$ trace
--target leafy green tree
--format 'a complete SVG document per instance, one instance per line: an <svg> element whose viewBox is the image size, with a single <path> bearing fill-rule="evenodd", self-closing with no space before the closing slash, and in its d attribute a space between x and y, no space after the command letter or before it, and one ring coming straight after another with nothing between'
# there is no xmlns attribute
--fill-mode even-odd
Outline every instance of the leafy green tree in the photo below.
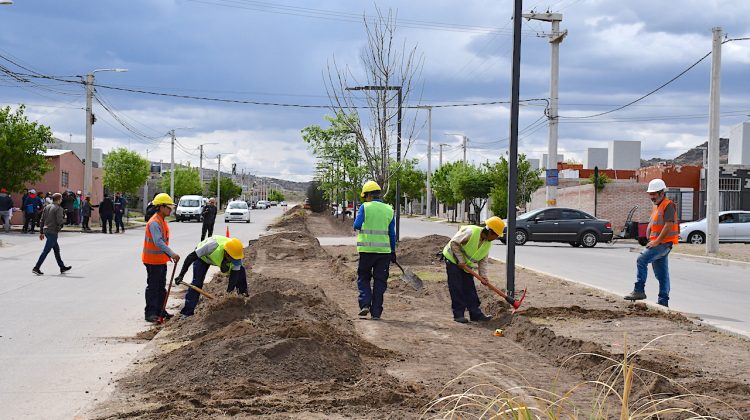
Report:
<svg viewBox="0 0 750 420"><path fill-rule="evenodd" d="M177 200L184 195L202 195L202 185L201 187L199 172L197 168L175 168L174 179L174 195L173 200ZM170 177L167 173L161 180L161 186L162 190L169 192L170 188Z"/></svg>
<svg viewBox="0 0 750 420"><path fill-rule="evenodd" d="M324 191L320 187L320 181L314 180L309 184L307 191L307 199L312 211L318 213L324 212L327 206L327 203L325 198Z"/></svg>
<svg viewBox="0 0 750 420"><path fill-rule="evenodd" d="M0 108L0 172L1 176L0 185L10 191L20 192L27 183L32 183L41 180L44 174L52 169L44 155L47 149L47 145L53 141L52 133L49 127L35 122L30 122L24 114L25 108L23 104L12 113L10 107Z"/></svg>
<svg viewBox="0 0 750 420"><path fill-rule="evenodd" d="M239 197L242 193L242 187L233 182L230 178L222 178L220 183L221 185L221 192L220 196L222 204L226 204L230 200L234 198ZM217 180L215 176L209 183L208 190L210 195L217 198Z"/></svg>
<svg viewBox="0 0 750 420"><path fill-rule="evenodd" d="M279 202L285 200L285 195L281 192L277 190L274 189L269 191L268 195L268 199L271 201L275 201Z"/></svg>
<svg viewBox="0 0 750 420"><path fill-rule="evenodd" d="M461 200L465 200L471 204L474 209L474 218L473 223L479 223L479 216L487 201L493 186L493 180L492 175L487 166L475 166L459 162L455 167L451 173L450 185L455 197Z"/></svg>
<svg viewBox="0 0 750 420"><path fill-rule="evenodd" d="M493 187L490 195L491 201L490 210L496 215L503 218L507 217L507 207L508 197L507 193L509 166L505 157L501 157L500 162L493 165L489 166L493 181ZM531 201L531 197L533 193L544 185L544 181L540 176L543 170L539 169L533 169L530 162L526 159L525 155L521 154L518 160L517 195L517 205L524 206Z"/></svg>
<svg viewBox="0 0 750 420"><path fill-rule="evenodd" d="M460 164L457 162L443 164L432 176L431 183L432 191L437 200L453 208L460 200L455 194L450 182L454 169ZM454 221L455 219L455 212L454 214Z"/></svg>
<svg viewBox="0 0 750 420"><path fill-rule="evenodd" d="M103 182L111 191L119 191L127 193L135 193L146 181L150 172L150 166L149 162L137 153L124 148L119 148L107 154L104 160L104 177Z"/></svg>
<svg viewBox="0 0 750 420"><path fill-rule="evenodd" d="M413 198L421 197L425 189L426 174L417 168L418 159L403 160L400 168L395 160L391 160L392 175L389 181L390 185L386 188L387 192L383 200L395 206L395 194L397 177L400 177L400 186L402 197ZM405 200L400 201L405 204Z"/></svg>

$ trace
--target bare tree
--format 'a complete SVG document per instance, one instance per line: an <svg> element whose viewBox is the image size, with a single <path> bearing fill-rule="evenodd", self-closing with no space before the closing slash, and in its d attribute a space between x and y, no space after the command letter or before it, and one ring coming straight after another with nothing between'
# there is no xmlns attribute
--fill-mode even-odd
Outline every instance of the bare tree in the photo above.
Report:
<svg viewBox="0 0 750 420"><path fill-rule="evenodd" d="M347 119L363 160L362 165L366 167L369 176L387 189L392 172L399 169L391 167L392 149L397 140L398 107L396 90L387 88L401 87L403 110L414 92L415 81L421 73L424 57L418 53L416 45L410 48L405 40L400 44L396 44L395 35L397 24L396 17L391 10L384 16L378 8L376 18L364 16L364 25L367 36L367 44L360 53L361 74L355 74L349 66L340 67L334 56L328 64L324 77L332 111L336 114L358 115L358 118ZM414 139L416 120L416 112L406 118L406 112L402 112L402 136L403 160L406 156ZM360 111L369 110L368 126L363 127ZM379 87L381 89L363 89L355 91L349 89L362 86ZM361 97L367 101L362 105Z"/></svg>

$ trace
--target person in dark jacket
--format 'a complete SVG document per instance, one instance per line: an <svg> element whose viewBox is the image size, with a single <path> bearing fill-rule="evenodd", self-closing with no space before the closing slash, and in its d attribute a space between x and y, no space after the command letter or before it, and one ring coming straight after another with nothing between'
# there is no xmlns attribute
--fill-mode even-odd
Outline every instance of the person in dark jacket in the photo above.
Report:
<svg viewBox="0 0 750 420"><path fill-rule="evenodd" d="M153 200L158 194L159 193L155 193L152 198L152 201L147 204L146 211L144 216L145 222L148 222L152 216L158 211L157 207L153 204Z"/></svg>
<svg viewBox="0 0 750 420"><path fill-rule="evenodd" d="M10 230L10 221L14 204L12 199L5 188L0 188L0 216L3 220L4 230L7 234Z"/></svg>
<svg viewBox="0 0 750 420"><path fill-rule="evenodd" d="M23 230L23 232L35 233L35 229L37 221L38 214L43 207L43 200L37 196L35 190L32 188L23 203L23 208L25 219Z"/></svg>
<svg viewBox="0 0 750 420"><path fill-rule="evenodd" d="M65 212L66 220L66 225L71 225L75 224L74 221L74 212L75 196L71 190L67 190L63 193L62 206Z"/></svg>
<svg viewBox="0 0 750 420"><path fill-rule="evenodd" d="M91 230L89 226L89 222L91 215L92 211L91 198L88 194L82 202L81 206L82 226L82 231L86 232L90 232Z"/></svg>
<svg viewBox="0 0 750 420"><path fill-rule="evenodd" d="M61 194L57 193L53 195L53 204L47 205L41 215L40 232L40 241L46 239L44 249L32 271L35 275L43 275L40 269L49 252L53 250L61 274L70 270L72 266L66 266L62 260L58 243L58 236L63 227L65 222L63 209L60 205L62 198Z"/></svg>
<svg viewBox="0 0 750 420"><path fill-rule="evenodd" d="M114 216L116 231L116 233L125 232L125 227L123 221L123 217L125 212L126 206L126 201L120 192L116 192L114 202Z"/></svg>
<svg viewBox="0 0 750 420"><path fill-rule="evenodd" d="M109 196L109 194L104 193L104 199L100 202L98 206L102 227L102 233L107 233L107 224L109 227L109 233L112 234L112 226L114 211L114 204L112 200Z"/></svg>
<svg viewBox="0 0 750 420"><path fill-rule="evenodd" d="M209 237L213 236L213 230L217 213L217 209L215 204L216 200L212 196L208 201L202 212L203 223L202 225L201 242L206 238L206 234Z"/></svg>

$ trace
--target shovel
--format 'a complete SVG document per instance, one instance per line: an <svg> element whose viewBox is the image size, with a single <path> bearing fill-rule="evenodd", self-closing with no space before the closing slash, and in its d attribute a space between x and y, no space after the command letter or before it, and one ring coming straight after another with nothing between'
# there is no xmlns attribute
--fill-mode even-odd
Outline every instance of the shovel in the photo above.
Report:
<svg viewBox="0 0 750 420"><path fill-rule="evenodd" d="M410 285L417 290L421 289L423 286L423 281L414 273L409 269L405 269L397 262L394 263L401 269L402 273L401 279Z"/></svg>
<svg viewBox="0 0 750 420"><path fill-rule="evenodd" d="M161 312L159 318L158 323L161 323L160 324L165 322L165 317L162 315L165 313L168 299L170 294L177 266L175 262L172 272L170 281L168 289L164 299Z"/></svg>
<svg viewBox="0 0 750 420"><path fill-rule="evenodd" d="M509 296L501 290L488 281L483 278L476 272L467 266L464 270L473 276L483 284L500 296L508 303L513 307L512 313L514 314L519 308L526 296L527 290L528 289L524 289L521 296L519 300L515 300Z"/></svg>
<svg viewBox="0 0 750 420"><path fill-rule="evenodd" d="M183 282L179 284L182 284L190 288L209 299L214 299L215 297L202 289L188 282Z"/></svg>

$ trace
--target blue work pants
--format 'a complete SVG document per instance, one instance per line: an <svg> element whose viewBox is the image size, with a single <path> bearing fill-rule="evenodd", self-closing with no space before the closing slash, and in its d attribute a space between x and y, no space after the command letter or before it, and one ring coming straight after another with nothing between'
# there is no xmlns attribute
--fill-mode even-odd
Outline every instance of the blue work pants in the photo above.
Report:
<svg viewBox="0 0 750 420"><path fill-rule="evenodd" d="M647 248L643 250L637 260L637 280L635 284L634 290L638 292L645 292L645 288L648 272L648 264L652 265L654 273L659 283L658 304L668 306L670 287L670 282L668 266L668 255L671 251L672 247L672 243L664 243L652 248Z"/></svg>
<svg viewBox="0 0 750 420"><path fill-rule="evenodd" d="M474 281L474 277L446 259L447 282L451 299L451 305L454 318L463 318L467 309L472 320L481 318L483 314L480 308L480 300L478 296Z"/></svg>
<svg viewBox="0 0 750 420"><path fill-rule="evenodd" d="M380 317L383 311L384 294L387 289L387 282L389 275L389 270L391 259L391 253L363 253L359 253L358 276L357 284L359 292L358 300L360 309L369 306L372 317Z"/></svg>
<svg viewBox="0 0 750 420"><path fill-rule="evenodd" d="M167 264L144 264L147 271L147 286L145 292L145 298L146 302L145 311L145 317L147 318L152 315L158 316L162 315L162 309L166 294L167 268Z"/></svg>

